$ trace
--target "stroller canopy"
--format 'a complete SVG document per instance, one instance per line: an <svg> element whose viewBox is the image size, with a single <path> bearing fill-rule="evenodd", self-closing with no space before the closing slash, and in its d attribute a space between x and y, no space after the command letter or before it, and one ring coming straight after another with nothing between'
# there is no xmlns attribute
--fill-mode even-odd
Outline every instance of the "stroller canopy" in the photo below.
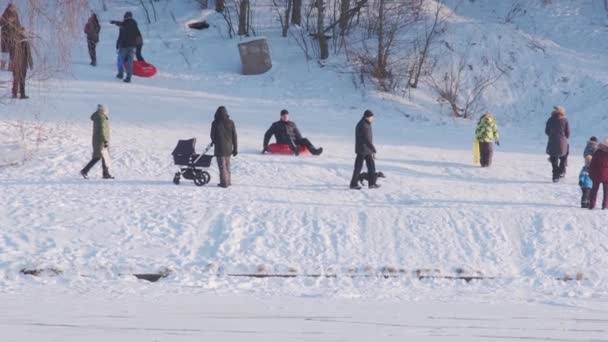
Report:
<svg viewBox="0 0 608 342"><path fill-rule="evenodd" d="M191 138L193 139L183 140L179 140L177 145L173 151L172 154L174 156L189 156L194 154L195 150L196 138Z"/></svg>

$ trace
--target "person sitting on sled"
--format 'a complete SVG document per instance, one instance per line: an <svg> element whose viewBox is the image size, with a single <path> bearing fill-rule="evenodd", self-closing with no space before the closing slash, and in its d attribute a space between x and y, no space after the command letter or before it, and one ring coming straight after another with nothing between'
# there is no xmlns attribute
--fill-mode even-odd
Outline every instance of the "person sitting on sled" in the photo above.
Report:
<svg viewBox="0 0 608 342"><path fill-rule="evenodd" d="M313 144L306 138L303 138L295 123L295 122L289 120L289 112L285 109L283 109L280 114L280 121L274 122L264 135L263 148L262 154L268 152L268 145L271 138L274 134L277 144L285 144L289 146L291 150L296 156L299 155L301 146L305 147L314 155L319 155L323 152L323 148L315 148Z"/></svg>

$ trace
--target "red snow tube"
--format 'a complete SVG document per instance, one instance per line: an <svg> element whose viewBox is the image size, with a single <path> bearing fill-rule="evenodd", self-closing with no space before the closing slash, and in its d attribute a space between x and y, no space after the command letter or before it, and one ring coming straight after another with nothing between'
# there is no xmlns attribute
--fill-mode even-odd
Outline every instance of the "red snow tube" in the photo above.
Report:
<svg viewBox="0 0 608 342"><path fill-rule="evenodd" d="M273 154L292 155L293 153L291 149L288 144L280 144L274 143L268 145L267 150L269 153ZM304 146L300 146L300 155L308 153L308 149Z"/></svg>
<svg viewBox="0 0 608 342"><path fill-rule="evenodd" d="M133 64L133 74L140 77L150 77L154 76L157 72L157 70L155 66L146 62L138 61L134 61Z"/></svg>

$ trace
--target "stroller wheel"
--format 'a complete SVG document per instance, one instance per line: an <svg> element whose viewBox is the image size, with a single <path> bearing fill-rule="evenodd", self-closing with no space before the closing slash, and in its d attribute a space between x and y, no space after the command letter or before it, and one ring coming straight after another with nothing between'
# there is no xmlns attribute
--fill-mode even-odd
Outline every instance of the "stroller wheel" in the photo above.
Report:
<svg viewBox="0 0 608 342"><path fill-rule="evenodd" d="M205 184L208 184L209 183L211 179L211 175L208 172L204 171L202 173L202 177L204 181Z"/></svg>
<svg viewBox="0 0 608 342"><path fill-rule="evenodd" d="M178 173L176 173L173 179L173 183L176 185L179 185L180 181L180 174Z"/></svg>
<svg viewBox="0 0 608 342"><path fill-rule="evenodd" d="M194 178L193 180L196 186L203 186L207 183L204 182L204 178Z"/></svg>

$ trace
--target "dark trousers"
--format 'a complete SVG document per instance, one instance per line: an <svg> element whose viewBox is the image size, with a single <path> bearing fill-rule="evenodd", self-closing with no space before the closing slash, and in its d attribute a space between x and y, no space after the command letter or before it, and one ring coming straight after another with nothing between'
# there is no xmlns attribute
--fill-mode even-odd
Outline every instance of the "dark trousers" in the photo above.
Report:
<svg viewBox="0 0 608 342"><path fill-rule="evenodd" d="M136 57L137 61L145 62L145 61L141 53L142 52L143 44L136 46Z"/></svg>
<svg viewBox="0 0 608 342"><path fill-rule="evenodd" d="M22 97L26 96L25 91L25 84L27 73L27 69L23 70L14 70L13 72L13 76L12 93L13 97L17 97L18 93Z"/></svg>
<svg viewBox="0 0 608 342"><path fill-rule="evenodd" d="M368 186L376 184L377 179L376 176L375 162L372 155L365 155L357 154L355 162L353 174L350 185L353 186L357 186L358 179L361 172L363 165L364 160L367 168L368 178L369 176L368 182Z"/></svg>
<svg viewBox="0 0 608 342"><path fill-rule="evenodd" d="M102 161L102 164L103 176L107 176L109 175L109 171L105 160L103 157L93 157L89 163L82 169L83 174L88 174L88 173L93 166L100 160Z"/></svg>
<svg viewBox="0 0 608 342"><path fill-rule="evenodd" d="M295 139L293 140L293 144L290 144L292 151L299 147L299 146L303 146L307 148L310 151L312 151L316 149L312 143L306 138L302 138L300 139Z"/></svg>
<svg viewBox="0 0 608 342"><path fill-rule="evenodd" d="M552 173L553 179L559 179L566 171L568 155L566 155L562 157L552 156L550 157L550 161L552 165Z"/></svg>
<svg viewBox="0 0 608 342"><path fill-rule="evenodd" d="M96 65L96 47L97 43L92 40L87 40L88 52L91 60L91 64Z"/></svg>
<svg viewBox="0 0 608 342"><path fill-rule="evenodd" d="M483 142L479 142L480 156L480 163L482 167L488 167L491 165L493 156L493 145L490 141L490 143Z"/></svg>
<svg viewBox="0 0 608 342"><path fill-rule="evenodd" d="M218 166L220 178L220 185L229 186L231 185L231 175L230 164L231 164L230 160L230 156L216 156L216 158Z"/></svg>
<svg viewBox="0 0 608 342"><path fill-rule="evenodd" d="M589 197L589 208L591 209L595 208L597 198L599 190L600 184L604 185L603 186L603 200L602 209L604 209L608 208L608 182L602 182L604 183L596 182L594 180L593 184Z"/></svg>
<svg viewBox="0 0 608 342"><path fill-rule="evenodd" d="M581 188L582 192L581 203L581 208L589 208L590 200L590 195L591 189L587 188Z"/></svg>

